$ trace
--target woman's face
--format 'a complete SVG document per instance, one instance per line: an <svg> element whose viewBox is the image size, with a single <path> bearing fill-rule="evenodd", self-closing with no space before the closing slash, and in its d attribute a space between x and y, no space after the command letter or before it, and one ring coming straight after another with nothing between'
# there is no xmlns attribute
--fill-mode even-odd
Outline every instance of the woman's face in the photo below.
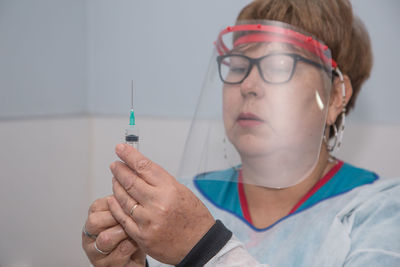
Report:
<svg viewBox="0 0 400 267"><path fill-rule="evenodd" d="M302 148L306 154L320 147L329 96L329 79L322 69L298 60L291 80L282 84L274 84L266 83L260 76L259 71L255 65L245 80L239 84L223 84L223 116L225 129L229 139L242 156L267 156L273 153L290 153L294 149ZM253 58L258 58L266 55L278 53L296 53L290 46L280 43L266 43L234 53L243 55ZM285 68L285 62L278 62L277 76L280 68ZM314 60L301 53L300 55L312 60Z"/></svg>

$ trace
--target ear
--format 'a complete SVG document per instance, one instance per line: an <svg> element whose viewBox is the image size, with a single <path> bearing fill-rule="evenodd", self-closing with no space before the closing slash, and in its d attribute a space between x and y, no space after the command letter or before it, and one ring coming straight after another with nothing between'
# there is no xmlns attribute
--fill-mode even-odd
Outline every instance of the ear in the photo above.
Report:
<svg viewBox="0 0 400 267"><path fill-rule="evenodd" d="M349 101L353 93L353 91L350 79L347 75L343 75L343 81L341 81L339 77L335 77L333 82L332 89L328 111L327 120L325 124L330 125L334 124L337 118ZM343 101L343 84L345 88L344 104Z"/></svg>

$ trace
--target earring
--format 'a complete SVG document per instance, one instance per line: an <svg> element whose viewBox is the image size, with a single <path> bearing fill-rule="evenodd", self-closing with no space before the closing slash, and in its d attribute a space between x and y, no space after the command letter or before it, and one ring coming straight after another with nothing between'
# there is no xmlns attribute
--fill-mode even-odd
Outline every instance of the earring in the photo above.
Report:
<svg viewBox="0 0 400 267"><path fill-rule="evenodd" d="M343 112L342 110L341 117L341 121L339 126L338 135L338 141L337 148L339 149L342 143L343 135L345 127L345 108Z"/></svg>
<svg viewBox="0 0 400 267"><path fill-rule="evenodd" d="M330 152L334 151L338 143L338 131L336 125L337 124L332 124L334 125L328 126L329 131L328 136L330 136L330 128L333 127L334 131L334 137L333 135L334 140L333 144L330 144L330 138L329 141L326 137L326 134L324 134L323 139L326 144L327 148L328 151Z"/></svg>
<svg viewBox="0 0 400 267"><path fill-rule="evenodd" d="M338 75L341 83L342 95L342 106L341 119L339 127L337 140L335 140L335 146L337 141L337 148L339 149L342 143L343 135L345 127L345 123L346 103L346 90L343 75L338 67L337 68L336 66L335 71ZM336 125L334 123L335 127L336 129Z"/></svg>

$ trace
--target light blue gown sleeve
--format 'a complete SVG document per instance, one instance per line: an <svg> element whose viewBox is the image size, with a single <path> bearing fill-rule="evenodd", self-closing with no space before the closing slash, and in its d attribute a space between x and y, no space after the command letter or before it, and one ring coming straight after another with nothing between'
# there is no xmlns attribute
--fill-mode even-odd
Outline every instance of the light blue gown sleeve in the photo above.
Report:
<svg viewBox="0 0 400 267"><path fill-rule="evenodd" d="M383 189L377 194L368 196L367 191L363 197L364 201L355 207L354 212L350 210L346 216L342 216L343 222L348 223L350 228L349 236L351 240L350 246L350 250L345 260L344 266L348 267L365 266L400 266L400 186L389 186Z"/></svg>
<svg viewBox="0 0 400 267"><path fill-rule="evenodd" d="M384 266L400 266L400 187L397 179L392 181L389 179L363 190L340 211L336 216L330 227L316 259L312 266L343 266L347 267Z"/></svg>

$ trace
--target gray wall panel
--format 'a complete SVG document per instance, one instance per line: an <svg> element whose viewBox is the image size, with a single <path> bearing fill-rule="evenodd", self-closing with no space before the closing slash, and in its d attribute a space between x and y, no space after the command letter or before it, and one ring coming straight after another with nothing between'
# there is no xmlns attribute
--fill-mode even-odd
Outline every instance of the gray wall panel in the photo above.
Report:
<svg viewBox="0 0 400 267"><path fill-rule="evenodd" d="M2 0L0 6L0 118L8 118L44 115L73 114L85 112L86 108L86 52L85 5L84 1L74 0L67 1L63 0Z"/></svg>
<svg viewBox="0 0 400 267"><path fill-rule="evenodd" d="M213 1L157 0L142 1L126 0L109 1L105 0L36 0L1 0L0 5L0 119L21 116L87 113L94 114L127 114L130 103L130 81L134 78L136 90L135 108L138 115L188 117L193 113L213 48L212 44L220 28L234 21L236 14L249 0L232 1L228 0ZM397 78L397 65L400 59L397 45L400 41L400 33L397 29L400 19L397 14L400 10L400 3L395 0L378 1L370 0L353 0L354 10L364 21L371 34L375 57L375 63L371 78L365 85L359 97L355 112L350 116L350 120L374 123L400 123L400 109L397 104L400 94Z"/></svg>

